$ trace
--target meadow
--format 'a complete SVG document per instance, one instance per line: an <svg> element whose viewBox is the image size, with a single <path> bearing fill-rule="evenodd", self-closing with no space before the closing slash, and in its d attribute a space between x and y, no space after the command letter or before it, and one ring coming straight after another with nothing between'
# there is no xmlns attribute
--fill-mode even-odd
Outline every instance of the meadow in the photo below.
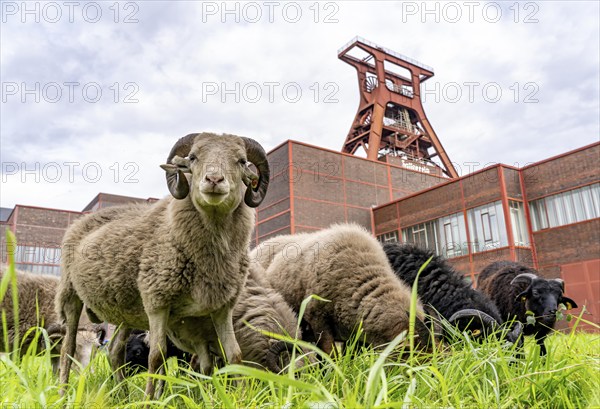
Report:
<svg viewBox="0 0 600 409"><path fill-rule="evenodd" d="M360 408L599 408L600 401L600 327L585 320L582 315L573 317L571 331L553 333L546 342L548 355L540 358L538 346L529 338L525 343L525 358L517 358L515 346L493 336L481 341L474 340L470 334L453 331L453 341L435 345L428 353L409 348L415 318L413 313L413 326L408 334L403 333L385 348L375 349L360 344L360 329L342 352L332 357L323 353L312 345L296 340L291 341L318 355L321 361L296 368L291 365L279 375L248 366L232 365L216 368L212 376L201 375L173 359L167 360L165 375L154 375L165 379L165 389L159 401L145 401L143 394L147 373L140 373L118 384L114 381L105 350L97 351L89 366L72 371L65 395L61 397L58 376L52 372L49 351L36 351L34 346L21 357L14 353L0 356L0 408L99 408L128 408L145 406L175 408L304 408L319 409ZM9 274L5 275L0 286L0 303L5 296L18 303L17 294L11 289L14 278L9 265ZM587 333L576 330L582 321L592 325L596 333ZM45 330L37 328L28 330L36 336L48 338ZM13 318L2 314L3 329ZM8 339L3 339L5 350L9 348ZM416 290L412 301L416 304Z"/></svg>

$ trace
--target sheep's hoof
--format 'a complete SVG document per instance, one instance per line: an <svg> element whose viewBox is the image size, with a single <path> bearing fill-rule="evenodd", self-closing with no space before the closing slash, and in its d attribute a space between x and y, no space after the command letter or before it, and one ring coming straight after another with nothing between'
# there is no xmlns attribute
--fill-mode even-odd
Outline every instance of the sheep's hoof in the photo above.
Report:
<svg viewBox="0 0 600 409"><path fill-rule="evenodd" d="M229 361L229 364L241 364L242 360L242 354L240 350L238 348L238 352L237 350L234 354L233 353Z"/></svg>

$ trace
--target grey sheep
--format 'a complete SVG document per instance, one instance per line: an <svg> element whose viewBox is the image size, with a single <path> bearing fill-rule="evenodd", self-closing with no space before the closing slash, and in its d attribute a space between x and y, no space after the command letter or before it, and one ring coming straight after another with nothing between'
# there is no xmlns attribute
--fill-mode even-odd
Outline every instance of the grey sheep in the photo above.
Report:
<svg viewBox="0 0 600 409"><path fill-rule="evenodd" d="M263 269L256 263L251 263L249 274L246 284L233 310L233 323L236 337L241 348L243 360L246 364L278 372L289 362L291 345L284 341L275 339L256 330L261 330L265 332L295 337L297 318L289 305L283 300L282 296L263 282L261 276L256 272ZM147 362L148 349L146 340L138 337L130 337L127 348L131 353L127 363L143 368ZM211 350L216 351L219 347L214 331L209 328L198 328L212 334ZM182 356L176 349L168 348L167 356ZM304 361L299 358L296 363L296 367L302 366Z"/></svg>
<svg viewBox="0 0 600 409"><path fill-rule="evenodd" d="M398 335L409 328L409 318L411 290L395 277L381 246L373 236L360 226L351 224L339 224L318 232L278 236L264 242L252 251L250 258L256 260L263 266L268 281L297 312L303 300L313 293L331 302L310 302L303 317L318 340L317 344L324 352L331 353L335 341L347 341L361 321L366 343L378 346L390 342ZM423 323L424 313L419 303L416 324L416 335L421 345L426 345L430 339L429 331Z"/></svg>
<svg viewBox="0 0 600 409"><path fill-rule="evenodd" d="M234 308L233 319L235 332L241 348L244 361L266 368L274 372L281 372L280 359L285 364L289 363L290 345L284 341L275 339L256 331L258 329L272 333L294 337L296 335L301 339L301 333L296 334L297 322L297 316L279 293L269 286L264 280L264 271L258 263L253 262L250 269L250 273L242 294ZM302 361L298 360L296 366L302 366ZM254 329L248 326L246 322L250 324Z"/></svg>
<svg viewBox="0 0 600 409"><path fill-rule="evenodd" d="M444 318L458 327L460 331L471 330L474 334L485 335L496 331L504 321L494 302L485 294L471 287L470 283L441 257L435 256L433 252L409 244L391 243L386 243L383 248L396 275L408 285L412 286L416 279L419 269L431 258L430 262L423 269L419 277L417 289L419 297L423 303L432 307ZM516 342L523 327L519 324L505 337L511 342Z"/></svg>
<svg viewBox="0 0 600 409"><path fill-rule="evenodd" d="M31 327L41 327L45 329L52 344L51 355L51 361L54 372L58 371L60 345L64 335L64 329L54 309L54 300L59 282L59 277L48 275L34 274L17 270L16 275L18 299L19 329L21 347L20 354L24 355L34 340L34 336L31 332L24 340L23 338ZM93 349L99 346L97 328L84 317L83 315L77 327L79 336L74 355L75 360L86 367L90 360ZM13 308L13 302L10 287L0 305L0 312L6 313L7 338L11 349L15 335ZM5 352L4 335L3 325L0 325L0 351ZM41 333L38 337L37 352L46 347ZM0 272L1 281L6 272Z"/></svg>
<svg viewBox="0 0 600 409"><path fill-rule="evenodd" d="M195 321L204 321L204 325L214 325L228 363L241 362L241 352L233 331L232 310L246 279L248 264L248 249L255 218L254 208L264 199L269 181L269 167L264 149L255 140L235 136L203 133L188 135L178 140L169 153L166 164L161 166L166 172L167 185L172 196L145 206L132 206L127 212L128 216L103 224L98 221L99 214L83 217L71 225L63 239L62 277L56 301L57 312L66 323L67 331L61 354L61 384L67 384L70 366L68 357L75 348L76 324L84 303L97 319L122 326L111 347L111 364L118 379L122 379L126 340L132 328L148 329L150 340L149 373L161 372L167 334L178 348L198 355L201 371L206 372L212 369L208 343L203 333L189 325ZM165 381L159 380L156 387L150 377L146 385L146 396L159 396ZM249 162L255 165L259 176L250 169Z"/></svg>
<svg viewBox="0 0 600 409"><path fill-rule="evenodd" d="M561 303L568 309L577 308L575 301L563 295L564 291L564 282L560 279L547 279L539 277L536 270L521 263L510 261L497 261L484 268L478 277L478 288L489 296L496 304L502 317L509 320L514 318L524 324L523 335L534 335L537 343L540 347L540 355L546 355L545 339L554 327L556 320L556 313ZM536 323L532 325L527 323L528 311L532 313Z"/></svg>

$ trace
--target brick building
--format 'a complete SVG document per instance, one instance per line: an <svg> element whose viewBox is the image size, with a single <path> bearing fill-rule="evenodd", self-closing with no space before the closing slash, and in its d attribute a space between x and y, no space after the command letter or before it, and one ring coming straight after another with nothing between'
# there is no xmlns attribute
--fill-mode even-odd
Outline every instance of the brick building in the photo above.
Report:
<svg viewBox="0 0 600 409"><path fill-rule="evenodd" d="M473 280L484 266L496 260L512 260L524 262L538 269L542 276L565 279L567 293L587 308L596 323L600 321L600 174L597 167L600 156L600 144L596 143L519 169L499 164L377 207L373 208L373 233L382 241L399 241L415 243L427 247L448 258L455 267Z"/></svg>
<svg viewBox="0 0 600 409"><path fill-rule="evenodd" d="M397 158L387 157L379 161L374 161L294 141L288 140L270 151L268 155L272 175L268 193L264 201L258 209L254 245L274 235L318 230L337 222L353 221L371 229L371 208L414 193L449 180L439 175L437 168L423 164L418 167L419 171L400 166L394 162Z"/></svg>
<svg viewBox="0 0 600 409"><path fill-rule="evenodd" d="M431 249L447 258L460 271L473 281L484 266L496 260L521 261L538 269L544 277L565 279L567 293L587 308L594 322L600 322L600 195L600 173L597 167L600 157L600 143L594 144L521 168L498 164L457 179L450 179L423 172L419 167L404 168L395 164L394 158L382 157L374 161L320 148L295 141L287 141L271 151L268 156L272 167L272 178L267 197L258 210L254 245L274 235L318 230L337 222L353 221L369 228L380 241L398 241L415 243Z"/></svg>
<svg viewBox="0 0 600 409"><path fill-rule="evenodd" d="M5 227L10 228L17 238L17 247L15 255L17 269L39 273L60 275L61 242L67 227L82 215L102 208L126 203L156 201L152 198L144 199L100 193L80 212L23 205L17 205L12 209L2 208L2 232L1 236L2 262L5 263L7 259L5 233Z"/></svg>

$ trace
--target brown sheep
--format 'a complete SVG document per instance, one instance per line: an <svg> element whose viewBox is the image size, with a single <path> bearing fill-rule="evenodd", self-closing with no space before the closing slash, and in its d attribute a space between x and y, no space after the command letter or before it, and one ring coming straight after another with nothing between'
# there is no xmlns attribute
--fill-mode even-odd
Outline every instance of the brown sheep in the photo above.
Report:
<svg viewBox="0 0 600 409"><path fill-rule="evenodd" d="M35 274L19 271L16 272L19 309L19 329L21 346L20 355L25 354L35 337L31 333L23 343L23 338L29 329L35 327L43 327L47 332L52 345L51 354L51 361L54 372L58 370L60 348L64 334L64 329L54 309L54 300L59 282L59 277L48 275ZM93 348L99 346L97 328L87 320L87 316L82 316L78 328L78 340L74 357L82 366L86 366L90 360ZM9 290L0 304L0 311L4 311L6 315L7 334L10 348L12 346L15 335L13 312L13 303L9 286ZM0 351L4 352L5 346L3 340L5 334L0 324ZM45 348L43 336L39 335L37 352ZM0 281L6 273L0 272Z"/></svg>
<svg viewBox="0 0 600 409"><path fill-rule="evenodd" d="M265 274L268 281L297 312L306 297L315 294L331 302L310 302L303 317L318 339L317 344L323 351L331 353L335 341L347 341L361 321L366 342L375 346L388 343L402 332L408 330L411 295L411 289L396 278L378 241L363 228L357 225L340 224L321 231L274 237L262 243L250 255L251 259L259 262L266 270ZM416 327L416 334L422 346L429 342L430 334L423 322L424 314L422 306L418 304Z"/></svg>

